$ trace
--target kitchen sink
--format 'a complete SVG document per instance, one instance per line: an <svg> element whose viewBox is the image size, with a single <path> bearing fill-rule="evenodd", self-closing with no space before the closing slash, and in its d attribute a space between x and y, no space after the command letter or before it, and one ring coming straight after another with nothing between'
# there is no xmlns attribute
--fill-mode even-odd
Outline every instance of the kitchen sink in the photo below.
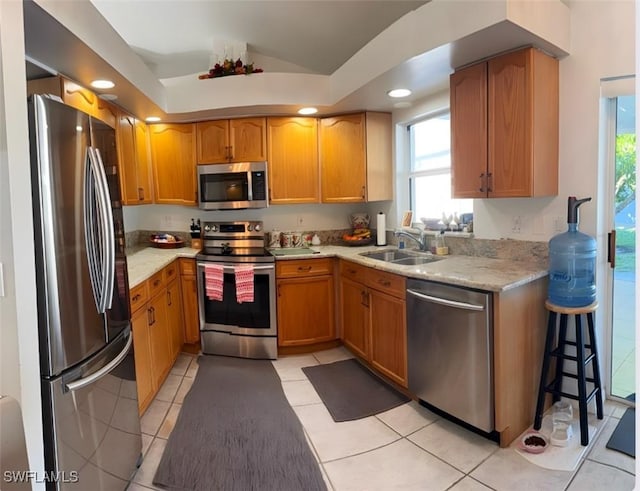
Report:
<svg viewBox="0 0 640 491"><path fill-rule="evenodd" d="M389 251L380 251L361 253L361 256L370 258L399 265L420 265L429 263L443 259L430 254L415 252L416 253L396 250L391 250Z"/></svg>
<svg viewBox="0 0 640 491"><path fill-rule="evenodd" d="M408 257L401 259L390 261L394 264L403 265L419 265L431 263L439 260L443 258L432 256L414 256L412 257Z"/></svg>

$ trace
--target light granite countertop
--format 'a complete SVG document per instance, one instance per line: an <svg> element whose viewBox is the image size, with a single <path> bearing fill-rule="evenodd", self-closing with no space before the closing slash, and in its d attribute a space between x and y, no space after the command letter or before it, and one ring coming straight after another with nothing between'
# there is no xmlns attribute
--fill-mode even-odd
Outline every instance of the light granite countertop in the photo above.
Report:
<svg viewBox="0 0 640 491"><path fill-rule="evenodd" d="M199 250L186 247L174 249L163 249L151 247L146 247L127 252L127 268L130 288L134 287L141 283L179 257L194 258Z"/></svg>
<svg viewBox="0 0 640 491"><path fill-rule="evenodd" d="M519 261L472 256L456 255L441 256L443 259L422 265L399 265L370 258L360 255L364 252L388 250L396 250L395 246L381 247L372 246L356 247L334 246L312 246L309 253L276 257L277 261L327 257L336 257L352 261L366 266L412 278L435 281L496 292L509 290L547 276L548 272L546 266L538 261ZM148 247L132 252L127 255L130 288L134 287L179 257L194 258L199 250L189 248L171 249L160 249Z"/></svg>

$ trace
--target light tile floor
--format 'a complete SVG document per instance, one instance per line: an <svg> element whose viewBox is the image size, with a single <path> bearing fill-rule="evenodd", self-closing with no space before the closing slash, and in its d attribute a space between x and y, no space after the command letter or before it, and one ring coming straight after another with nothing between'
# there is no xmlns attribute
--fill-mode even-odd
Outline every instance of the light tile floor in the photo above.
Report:
<svg viewBox="0 0 640 491"><path fill-rule="evenodd" d="M572 472L547 470L533 464L524 458L513 448L500 449L497 445L438 416L413 401L378 415L350 422L335 423L301 369L307 366L350 358L351 354L344 347L310 354L285 357L272 362L281 379L285 394L302 423L310 445L322 469L328 490L450 490L454 491L497 490L603 490L614 491L635 489L635 460L621 453L607 449L606 444L626 408L620 404L607 402L605 406L605 420L598 422L599 430L576 470ZM144 461L128 487L130 491L161 489L152 485L153 476L180 411L184 397L191 386L197 371L197 355L181 354L161 390L142 418Z"/></svg>

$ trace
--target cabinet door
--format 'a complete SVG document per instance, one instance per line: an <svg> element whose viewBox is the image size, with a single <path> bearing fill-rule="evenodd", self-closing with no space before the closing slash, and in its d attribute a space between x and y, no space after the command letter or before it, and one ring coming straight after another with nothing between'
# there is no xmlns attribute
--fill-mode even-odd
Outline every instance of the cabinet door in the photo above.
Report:
<svg viewBox="0 0 640 491"><path fill-rule="evenodd" d="M488 197L528 197L557 195L558 155L558 61L535 48L527 48L488 60L488 133L489 137L488 158L488 168L491 175L491 190Z"/></svg>
<svg viewBox="0 0 640 491"><path fill-rule="evenodd" d="M152 360L152 373L155 387L160 387L169 371L173 361L171 357L171 343L168 329L167 314L167 307L165 295L166 288L162 292L151 300L148 305L151 310L151 316L149 325L150 341Z"/></svg>
<svg viewBox="0 0 640 491"><path fill-rule="evenodd" d="M230 153L234 162L265 161L267 157L266 118L242 118L229 120L229 137Z"/></svg>
<svg viewBox="0 0 640 491"><path fill-rule="evenodd" d="M192 275L181 275L181 286L183 303L184 317L184 343L195 344L200 342L200 328L199 323L198 300L197 285L196 274Z"/></svg>
<svg viewBox="0 0 640 491"><path fill-rule="evenodd" d="M228 120L216 120L196 123L197 143L197 164L224 163L229 161L231 157L229 145L229 124Z"/></svg>
<svg viewBox="0 0 640 491"><path fill-rule="evenodd" d="M407 357L406 352L407 348L406 329L406 304L404 300L370 289L369 294L369 308L371 335L371 364L382 373L402 386L407 387Z"/></svg>
<svg viewBox="0 0 640 491"><path fill-rule="evenodd" d="M457 198L478 198L487 196L487 64L481 63L457 71L451 75L450 80L451 140L451 163L452 197Z"/></svg>
<svg viewBox="0 0 640 491"><path fill-rule="evenodd" d="M317 118L285 117L274 117L267 120L269 191L270 203L276 204L318 203L320 199Z"/></svg>
<svg viewBox="0 0 640 491"><path fill-rule="evenodd" d="M141 415L152 400L155 392L154 381L152 374L152 363L151 344L149 326L151 315L150 309L142 308L133 314L131 321L133 335L134 357L139 411Z"/></svg>
<svg viewBox="0 0 640 491"><path fill-rule="evenodd" d="M167 309L167 322L170 335L171 356L172 364L182 349L183 339L183 317L182 300L180 288L180 282L175 279L168 284L166 293Z"/></svg>
<svg viewBox="0 0 640 491"><path fill-rule="evenodd" d="M510 197L527 196L531 194L531 154L532 148L531 131L531 88L528 80L530 72L528 55L530 51L519 51L488 60L488 133L489 137L488 154L488 170L491 182L489 196L496 197Z"/></svg>
<svg viewBox="0 0 640 491"><path fill-rule="evenodd" d="M153 202L152 187L152 169L149 128L143 121L135 120L135 150L137 169L138 204L149 204Z"/></svg>
<svg viewBox="0 0 640 491"><path fill-rule="evenodd" d="M311 344L335 339L334 302L333 276L315 276L304 278L290 278L277 281L278 342L279 346L290 346Z"/></svg>
<svg viewBox="0 0 640 491"><path fill-rule="evenodd" d="M197 201L197 192L195 170L195 124L155 124L150 126L152 158L154 172L155 198L155 203L168 204L196 205Z"/></svg>
<svg viewBox="0 0 640 491"><path fill-rule="evenodd" d="M341 305L342 337L343 343L357 355L365 359L369 359L368 351L369 347L368 312L368 303L367 289L363 284L352 281L345 277L341 277Z"/></svg>
<svg viewBox="0 0 640 491"><path fill-rule="evenodd" d="M137 167L135 137L135 118L129 115L123 113L119 116L116 131L118 151L121 192L121 199L124 205L132 205L139 204Z"/></svg>
<svg viewBox="0 0 640 491"><path fill-rule="evenodd" d="M331 203L364 202L366 197L365 126L365 114L354 114L320 119L320 159L322 195L322 202Z"/></svg>

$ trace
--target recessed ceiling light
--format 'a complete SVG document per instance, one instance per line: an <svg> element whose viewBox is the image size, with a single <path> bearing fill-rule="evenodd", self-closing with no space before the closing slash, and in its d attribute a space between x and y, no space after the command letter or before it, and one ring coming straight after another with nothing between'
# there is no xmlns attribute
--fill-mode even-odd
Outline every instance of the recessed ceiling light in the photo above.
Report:
<svg viewBox="0 0 640 491"><path fill-rule="evenodd" d="M318 112L318 109L314 107L305 107L298 110L298 112L299 114L304 115L309 115L314 114Z"/></svg>
<svg viewBox="0 0 640 491"><path fill-rule="evenodd" d="M94 80L89 84L93 87L97 89L110 89L114 87L115 86L114 82L113 82L109 80Z"/></svg>
<svg viewBox="0 0 640 491"><path fill-rule="evenodd" d="M150 122L157 122L161 121L161 118L156 116L150 116L145 119L145 121Z"/></svg>
<svg viewBox="0 0 640 491"><path fill-rule="evenodd" d="M409 96L412 92L408 89L394 89L387 92L388 95L393 98L400 98Z"/></svg>

